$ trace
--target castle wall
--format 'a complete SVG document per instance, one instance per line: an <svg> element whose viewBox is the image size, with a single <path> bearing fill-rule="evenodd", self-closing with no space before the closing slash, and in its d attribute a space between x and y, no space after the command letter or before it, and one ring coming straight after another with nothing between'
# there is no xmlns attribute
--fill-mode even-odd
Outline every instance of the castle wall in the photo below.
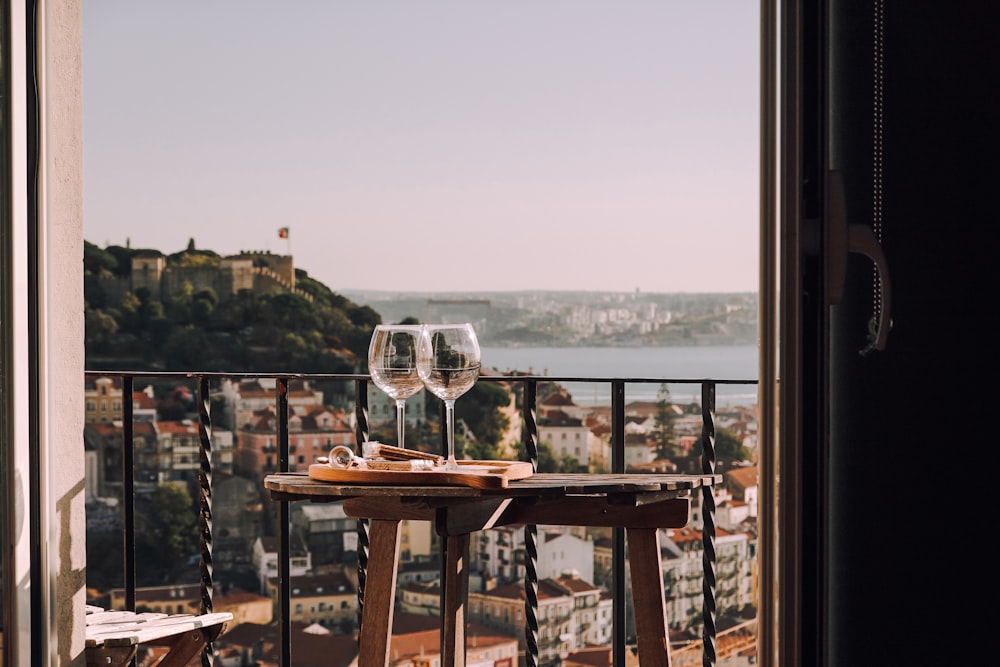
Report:
<svg viewBox="0 0 1000 667"><path fill-rule="evenodd" d="M161 281L166 264L165 258L161 256L136 255L131 260L131 289L133 293L144 287L148 289L154 297L162 299Z"/></svg>
<svg viewBox="0 0 1000 667"><path fill-rule="evenodd" d="M221 299L231 293L231 287L223 274L215 267L190 267L176 268L170 267L164 273L161 288L162 298L166 300L182 291L187 283L191 284L194 293L207 289L212 289Z"/></svg>
<svg viewBox="0 0 1000 667"><path fill-rule="evenodd" d="M165 301L184 289L185 284L190 283L195 293L206 288L212 289L221 301L235 296L240 290L248 289L258 292L293 292L311 299L311 297L295 288L293 257L263 253L245 253L222 259L219 267L167 267L165 257L148 257L138 256L133 258L131 275L125 278L107 277L98 280L106 295L106 302L111 306L117 305L128 292L134 292L141 287L149 289L154 298ZM254 266L255 261L266 263L266 266Z"/></svg>

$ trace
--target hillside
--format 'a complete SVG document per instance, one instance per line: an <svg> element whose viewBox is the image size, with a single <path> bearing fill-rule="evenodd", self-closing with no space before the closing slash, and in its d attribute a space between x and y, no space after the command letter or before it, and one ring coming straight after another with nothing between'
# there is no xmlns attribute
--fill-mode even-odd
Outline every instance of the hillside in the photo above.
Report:
<svg viewBox="0 0 1000 667"><path fill-rule="evenodd" d="M366 354L372 328L382 320L376 311L336 293L292 265L292 257L249 252L225 258L210 250L195 249L193 239L186 250L168 255L158 250L110 246L104 249L85 241L84 272L86 325L85 340L87 369L107 369L191 371L353 373Z"/></svg>

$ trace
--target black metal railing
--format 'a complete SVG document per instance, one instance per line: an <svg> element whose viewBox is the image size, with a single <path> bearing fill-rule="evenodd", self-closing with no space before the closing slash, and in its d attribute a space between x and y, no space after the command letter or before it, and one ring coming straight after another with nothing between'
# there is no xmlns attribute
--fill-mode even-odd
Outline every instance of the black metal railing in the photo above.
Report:
<svg viewBox="0 0 1000 667"><path fill-rule="evenodd" d="M119 371L85 371L86 379L120 377L122 392L122 419L123 565L124 604L128 610L136 610L136 542L134 458L134 410L133 391L136 378L148 380L182 380L196 382L200 447L198 489L200 544L201 614L213 611L214 578L212 489L213 447L210 385L212 381L274 379L278 462L277 472L289 472L288 384L291 380L352 382L354 387L355 440L358 444L369 440L368 401L368 374L317 374ZM479 381L521 385L521 428L525 457L538 469L538 424L536 416L539 383L610 384L611 446L611 473L625 473L626 384L695 385L701 388L701 414L702 474L715 474L715 437L716 389L718 385L757 385L757 380L570 377L507 375L480 376ZM703 487L701 496L703 527L703 666L716 665L715 500L712 487ZM289 502L277 503L279 590L278 655L281 667L291 666L290 605L290 535ZM625 530L617 527L612 531L612 656L615 667L624 666L628 640L626 636ZM524 526L525 576L525 663L530 667L537 666L540 646L538 617L537 526ZM367 521L358 520L358 625L363 611L369 545ZM214 663L212 644L207 645L201 663L206 667ZM441 428L443 452L446 434Z"/></svg>

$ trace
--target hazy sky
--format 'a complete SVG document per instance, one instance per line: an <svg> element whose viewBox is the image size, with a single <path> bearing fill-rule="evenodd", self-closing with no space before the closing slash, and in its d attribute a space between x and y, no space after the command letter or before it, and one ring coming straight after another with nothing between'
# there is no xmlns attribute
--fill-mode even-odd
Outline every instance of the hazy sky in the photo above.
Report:
<svg viewBox="0 0 1000 667"><path fill-rule="evenodd" d="M753 0L318 0L290 2L243 0L89 0L83 3L85 239L102 247L110 244L177 252L193 237L197 247L228 254L255 249L295 255L295 265L335 290L372 289L415 291L547 289L664 292L756 291L758 283L758 3ZM277 231L289 227L287 242Z"/></svg>

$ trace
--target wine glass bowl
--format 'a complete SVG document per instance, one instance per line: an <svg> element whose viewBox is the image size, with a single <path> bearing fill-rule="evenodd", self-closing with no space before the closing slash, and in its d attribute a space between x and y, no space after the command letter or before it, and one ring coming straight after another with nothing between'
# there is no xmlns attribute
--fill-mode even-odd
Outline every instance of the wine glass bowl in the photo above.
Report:
<svg viewBox="0 0 1000 667"><path fill-rule="evenodd" d="M433 394L445 402L446 411L447 447L447 470L458 468L454 452L454 401L473 387L479 376L481 364L479 343L472 324L460 324L429 324L423 326L417 353L417 369L424 386Z"/></svg>
<svg viewBox="0 0 1000 667"><path fill-rule="evenodd" d="M397 445L404 448L405 422L405 400L420 391L424 385L417 369L417 350L422 329L421 325L379 325L375 326L370 343L368 357L369 373L374 384L384 393L395 401L397 416Z"/></svg>

